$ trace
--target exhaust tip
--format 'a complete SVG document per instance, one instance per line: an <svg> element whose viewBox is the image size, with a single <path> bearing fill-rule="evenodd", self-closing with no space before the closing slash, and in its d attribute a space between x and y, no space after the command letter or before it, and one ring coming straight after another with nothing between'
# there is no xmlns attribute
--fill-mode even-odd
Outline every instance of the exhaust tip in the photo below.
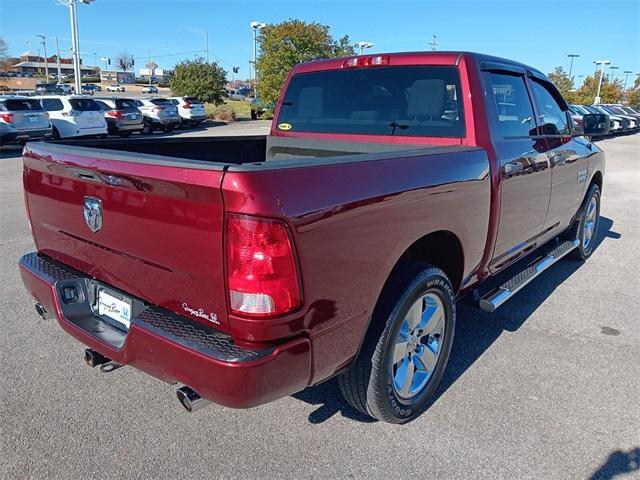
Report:
<svg viewBox="0 0 640 480"><path fill-rule="evenodd" d="M47 313L47 311L44 306L39 303L36 303L35 305L35 309L38 315L44 320L45 320L48 318Z"/></svg>
<svg viewBox="0 0 640 480"><path fill-rule="evenodd" d="M193 412L198 410L208 404L209 402L203 398L196 392L189 387L184 386L177 390L177 395L178 399L183 407L189 412Z"/></svg>

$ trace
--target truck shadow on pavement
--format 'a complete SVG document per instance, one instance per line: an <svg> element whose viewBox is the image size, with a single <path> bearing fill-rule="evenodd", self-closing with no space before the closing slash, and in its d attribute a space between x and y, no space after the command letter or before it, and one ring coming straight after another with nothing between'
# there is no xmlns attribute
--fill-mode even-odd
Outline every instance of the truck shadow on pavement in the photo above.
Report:
<svg viewBox="0 0 640 480"><path fill-rule="evenodd" d="M596 471L592 475L588 480L609 480L621 475L628 474L633 472L640 471L640 448L637 447L628 451L617 450L611 453L605 463Z"/></svg>
<svg viewBox="0 0 640 480"><path fill-rule="evenodd" d="M431 401L432 405L464 374L498 338L505 331L512 332L517 331L538 308L554 291L558 287L585 263L564 259L553 266L536 279L519 294L493 314L482 312L469 297L459 302L455 337L448 365L439 388ZM324 422L339 413L344 417L361 422L375 422L371 418L353 409L341 396L336 379L332 379L323 383L306 389L292 397L318 407L308 417L309 422L315 424ZM619 239L621 235L613 231L613 220L601 216L596 239L595 250L607 239ZM507 279L506 275L499 275L495 280L499 283ZM520 263L527 264L533 258L524 258Z"/></svg>

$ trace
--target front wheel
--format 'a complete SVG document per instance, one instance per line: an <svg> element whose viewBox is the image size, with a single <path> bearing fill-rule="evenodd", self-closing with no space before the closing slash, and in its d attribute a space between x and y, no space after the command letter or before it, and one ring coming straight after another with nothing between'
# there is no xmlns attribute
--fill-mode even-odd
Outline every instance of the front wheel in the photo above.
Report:
<svg viewBox="0 0 640 480"><path fill-rule="evenodd" d="M350 368L339 377L338 381L343 396L353 407L376 419L391 423L406 423L416 418L426 409L440 382L450 354L455 328L455 297L451 283L444 272L437 268L414 262L407 262L398 269L389 283L392 287L386 287L372 317L370 330L358 356Z"/></svg>
<svg viewBox="0 0 640 480"><path fill-rule="evenodd" d="M579 240L579 245L571 252L570 256L575 259L582 260L588 259L594 251L599 221L601 195L600 190L597 184L593 184L589 189L582 206L580 212L575 229L575 239Z"/></svg>

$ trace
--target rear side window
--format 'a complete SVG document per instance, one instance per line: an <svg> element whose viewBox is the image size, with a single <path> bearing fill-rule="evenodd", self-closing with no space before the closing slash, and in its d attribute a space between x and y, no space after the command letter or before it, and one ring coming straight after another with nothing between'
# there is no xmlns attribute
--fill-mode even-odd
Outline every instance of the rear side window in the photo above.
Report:
<svg viewBox="0 0 640 480"><path fill-rule="evenodd" d="M21 99L9 99L4 102L5 109L8 111L29 111L31 110L42 111L43 109L39 102L35 100Z"/></svg>
<svg viewBox="0 0 640 480"><path fill-rule="evenodd" d="M531 83L536 102L540 123L543 133L550 135L569 135L571 132L566 113L561 107L546 86L533 79Z"/></svg>
<svg viewBox="0 0 640 480"><path fill-rule="evenodd" d="M98 100L94 100L99 106L102 110L106 111L108 110L112 110L112 107L111 107L106 103L102 101Z"/></svg>
<svg viewBox="0 0 640 480"><path fill-rule="evenodd" d="M50 111L60 111L64 109L64 105L62 101L60 99L56 98L45 98L47 99L42 99L42 105L45 110Z"/></svg>
<svg viewBox="0 0 640 480"><path fill-rule="evenodd" d="M95 101L91 99L70 99L69 101L73 109L79 111L100 111L101 109L99 105Z"/></svg>
<svg viewBox="0 0 640 480"><path fill-rule="evenodd" d="M118 109L135 109L137 108L137 104L133 100L123 99L117 99L115 102L117 110Z"/></svg>
<svg viewBox="0 0 640 480"><path fill-rule="evenodd" d="M456 67L419 66L388 66L322 71L295 75L287 88L275 127L282 131L377 135L451 137L464 137L465 133L459 74Z"/></svg>
<svg viewBox="0 0 640 480"><path fill-rule="evenodd" d="M528 93L522 76L496 73L490 73L492 89L498 116L498 123L501 134L505 138L511 138L524 137L536 135L536 127L534 119L534 114L530 98Z"/></svg>
<svg viewBox="0 0 640 480"><path fill-rule="evenodd" d="M159 99L152 99L150 102L158 106L171 106L172 104L169 100L161 98L157 98Z"/></svg>

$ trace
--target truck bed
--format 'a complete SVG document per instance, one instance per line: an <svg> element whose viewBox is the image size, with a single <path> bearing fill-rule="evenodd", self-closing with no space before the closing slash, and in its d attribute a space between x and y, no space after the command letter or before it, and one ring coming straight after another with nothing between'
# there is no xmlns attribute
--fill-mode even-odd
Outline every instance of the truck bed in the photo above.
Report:
<svg viewBox="0 0 640 480"><path fill-rule="evenodd" d="M252 169L259 168L290 168L296 166L351 162L393 158L398 151L411 156L419 155L445 153L468 150L470 148L460 146L444 147L404 144L361 142L349 142L329 140L313 140L264 136L233 136L217 137L172 137L158 138L142 137L126 139L87 139L65 140L47 143L47 149L57 153L75 153L102 158L141 163L176 166L183 165L192 168L222 170L229 166L250 165Z"/></svg>

